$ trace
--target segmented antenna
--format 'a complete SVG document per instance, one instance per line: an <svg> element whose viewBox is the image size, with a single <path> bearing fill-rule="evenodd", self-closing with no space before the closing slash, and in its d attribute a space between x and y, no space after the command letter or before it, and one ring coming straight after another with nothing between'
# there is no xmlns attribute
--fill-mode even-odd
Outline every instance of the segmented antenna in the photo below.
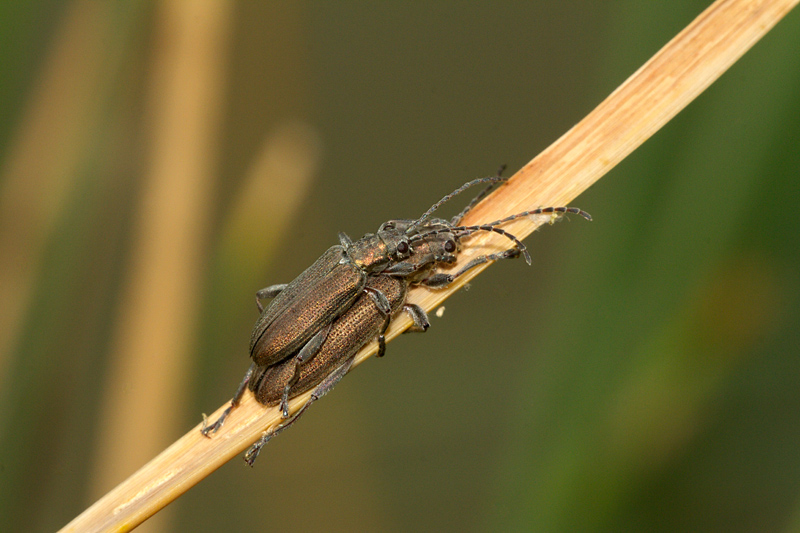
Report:
<svg viewBox="0 0 800 533"><path fill-rule="evenodd" d="M507 179L499 176L491 176L493 177L480 178L470 181L444 197L430 208L406 230L406 234L410 233L427 220L435 210L458 194L471 187L481 183L494 183L504 181Z"/></svg>
<svg viewBox="0 0 800 533"><path fill-rule="evenodd" d="M427 237L447 232L452 233L459 239L470 235L476 232L481 231L493 232L502 235L515 243L516 248L523 256L527 264L531 265L531 258L524 244L514 235L496 226L506 223L519 218L544 214L562 213L565 214L570 213L579 215L590 221L593 219L590 214L576 207L544 207L519 213L490 223L467 226L457 226L427 231L411 237L410 242L426 238Z"/></svg>
<svg viewBox="0 0 800 533"><path fill-rule="evenodd" d="M545 207L516 214L493 222L485 225L493 226L502 224L519 218L544 214L549 214L558 213L567 214L567 213L580 215L588 221L592 221L592 218L590 214L576 207Z"/></svg>
<svg viewBox="0 0 800 533"><path fill-rule="evenodd" d="M463 220L467 213L471 211L473 207L497 187L498 182L492 183L478 195L458 214L451 219L450 225L455 226ZM500 179L506 168L506 164L500 166L495 176ZM503 181L503 182L507 181L507 177L501 181Z"/></svg>
<svg viewBox="0 0 800 533"><path fill-rule="evenodd" d="M454 227L449 230L464 236L470 235L477 231L491 231L502 235L508 238L514 242L528 265L532 264L530 256L522 242L513 235L495 226L497 226L519 218L545 214L561 213L565 214L570 213L579 215L591 222L592 218L590 214L576 207L544 207L519 213L490 223L471 226Z"/></svg>

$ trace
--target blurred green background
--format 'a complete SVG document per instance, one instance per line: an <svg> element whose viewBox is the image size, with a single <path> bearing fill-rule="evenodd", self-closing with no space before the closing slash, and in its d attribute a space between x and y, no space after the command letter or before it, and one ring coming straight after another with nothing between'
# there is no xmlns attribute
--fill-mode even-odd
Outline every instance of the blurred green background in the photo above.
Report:
<svg viewBox="0 0 800 533"><path fill-rule="evenodd" d="M707 6L709 0L621 1L331 3L30 1L0 3L0 410L0 531L51 531L61 527L228 399L245 371L256 289L292 279L344 231L357 238L387 219L417 216L441 196L470 179L491 174L504 162L513 173L578 121ZM573 203L595 216L591 225L575 218L529 237L533 268L519 261L495 265L447 303L447 311L425 335L404 336L389 345L387 358L360 366L294 428L271 443L252 471L237 458L143 525L141 531L449 531L800 531L800 182L800 13L793 12L671 123Z"/></svg>

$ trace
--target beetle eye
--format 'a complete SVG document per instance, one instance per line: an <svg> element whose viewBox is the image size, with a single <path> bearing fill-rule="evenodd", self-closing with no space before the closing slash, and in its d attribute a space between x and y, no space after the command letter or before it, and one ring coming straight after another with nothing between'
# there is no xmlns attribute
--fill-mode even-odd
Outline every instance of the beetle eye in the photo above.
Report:
<svg viewBox="0 0 800 533"><path fill-rule="evenodd" d="M456 245L454 241L453 240L449 240L445 243L444 247L445 251L449 253L452 253L456 251Z"/></svg>
<svg viewBox="0 0 800 533"><path fill-rule="evenodd" d="M393 229L395 228L395 224L391 222L387 222L383 225L382 229L386 230L387 229Z"/></svg>
<svg viewBox="0 0 800 533"><path fill-rule="evenodd" d="M397 252L400 254L404 254L408 253L409 249L409 246L407 242L403 241L404 242L400 242L397 246Z"/></svg>

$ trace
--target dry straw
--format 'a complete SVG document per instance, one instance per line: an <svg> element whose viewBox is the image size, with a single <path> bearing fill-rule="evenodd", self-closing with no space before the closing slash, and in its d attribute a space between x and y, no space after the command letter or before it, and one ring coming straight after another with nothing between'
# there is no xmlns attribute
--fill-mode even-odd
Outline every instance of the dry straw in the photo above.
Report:
<svg viewBox="0 0 800 533"><path fill-rule="evenodd" d="M492 220L539 205L565 205L606 173L674 116L715 80L796 5L798 0L718 0L699 16L584 119L518 172L509 182L471 212L465 223ZM73 520L62 531L125 531L135 527L230 459L240 454L265 431L282 421L276 408L265 409L248 394L224 428L210 440L202 436L199 425ZM420 289L413 290L409 300L430 311L482 269L475 269L447 290L433 292ZM460 263L464 264L475 256L508 245L488 234L471 238L469 247L461 253ZM510 231L522 238L543 222L523 219L510 224ZM390 340L410 325L404 316L393 323L387 336ZM357 364L377 351L373 342L358 354ZM295 410L308 399L308 393L291 402ZM219 417L222 407L211 418Z"/></svg>

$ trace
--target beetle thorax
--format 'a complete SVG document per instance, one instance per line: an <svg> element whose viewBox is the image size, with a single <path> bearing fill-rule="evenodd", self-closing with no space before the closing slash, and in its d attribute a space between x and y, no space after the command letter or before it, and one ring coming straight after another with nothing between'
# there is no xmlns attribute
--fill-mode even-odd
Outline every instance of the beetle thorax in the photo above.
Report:
<svg viewBox="0 0 800 533"><path fill-rule="evenodd" d="M365 235L346 250L348 258L365 271L380 271L390 260L388 247L380 237L380 235L370 233Z"/></svg>

